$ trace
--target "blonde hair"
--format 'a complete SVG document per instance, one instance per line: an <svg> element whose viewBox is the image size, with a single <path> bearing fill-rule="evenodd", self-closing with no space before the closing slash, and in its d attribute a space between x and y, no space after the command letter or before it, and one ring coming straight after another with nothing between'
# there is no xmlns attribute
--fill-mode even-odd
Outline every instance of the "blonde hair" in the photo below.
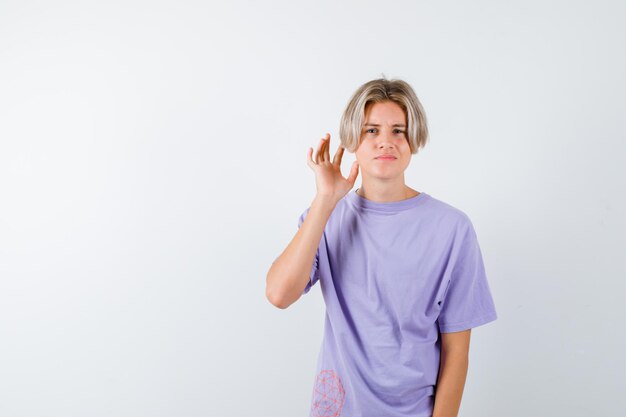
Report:
<svg viewBox="0 0 626 417"><path fill-rule="evenodd" d="M399 79L391 79L381 78L367 82L358 88L349 101L341 118L339 135L341 146L351 152L355 152L359 145L363 127L366 108L370 104L387 101L395 102L403 109L407 118L407 137L412 154L416 153L427 144L428 136L428 131L426 115L418 98L411 86L407 83Z"/></svg>

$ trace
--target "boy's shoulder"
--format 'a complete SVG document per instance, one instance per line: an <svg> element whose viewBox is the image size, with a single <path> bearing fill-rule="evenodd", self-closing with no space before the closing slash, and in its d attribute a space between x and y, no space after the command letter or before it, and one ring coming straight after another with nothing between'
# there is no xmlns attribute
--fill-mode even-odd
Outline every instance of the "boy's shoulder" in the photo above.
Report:
<svg viewBox="0 0 626 417"><path fill-rule="evenodd" d="M432 212L441 214L441 215L449 217L451 219L456 220L460 222L466 222L470 220L468 215L464 211L453 205L430 195L428 195L428 199L427 203Z"/></svg>

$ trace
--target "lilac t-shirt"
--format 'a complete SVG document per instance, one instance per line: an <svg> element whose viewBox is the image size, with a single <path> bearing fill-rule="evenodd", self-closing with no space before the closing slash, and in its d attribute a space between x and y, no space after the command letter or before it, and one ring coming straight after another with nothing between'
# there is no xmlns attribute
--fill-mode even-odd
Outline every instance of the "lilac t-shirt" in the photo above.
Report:
<svg viewBox="0 0 626 417"><path fill-rule="evenodd" d="M462 211L423 192L414 197L396 202L375 202L364 198L352 190L338 202L325 227L304 294L319 280L326 307L324 336L317 362L310 416L359 417L431 417L439 368L441 343L439 333L462 331L496 320L496 310L490 291L476 234L469 218ZM299 228L310 208L306 208L298 220Z"/></svg>

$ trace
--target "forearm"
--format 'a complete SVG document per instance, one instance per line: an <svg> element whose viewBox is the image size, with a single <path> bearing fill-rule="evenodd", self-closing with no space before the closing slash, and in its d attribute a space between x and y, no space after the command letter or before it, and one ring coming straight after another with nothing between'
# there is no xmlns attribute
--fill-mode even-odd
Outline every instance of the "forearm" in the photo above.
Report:
<svg viewBox="0 0 626 417"><path fill-rule="evenodd" d="M266 281L266 297L275 305L281 308L285 308L297 300L300 296L306 284L309 280L309 274L311 270L316 251L318 247L327 222L337 202L329 198L316 196L311 205L309 212L293 238L281 255L273 262L267 274Z"/></svg>
<svg viewBox="0 0 626 417"><path fill-rule="evenodd" d="M457 417L459 409L466 379L468 367L468 355L464 352L448 352L442 351L439 374L436 390L434 408L432 417Z"/></svg>

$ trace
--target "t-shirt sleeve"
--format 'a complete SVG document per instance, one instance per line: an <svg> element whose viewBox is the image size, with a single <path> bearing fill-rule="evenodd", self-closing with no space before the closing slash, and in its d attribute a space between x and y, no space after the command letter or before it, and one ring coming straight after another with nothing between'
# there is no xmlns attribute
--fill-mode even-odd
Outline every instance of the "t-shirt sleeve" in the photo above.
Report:
<svg viewBox="0 0 626 417"><path fill-rule="evenodd" d="M443 298L438 321L439 328L441 333L458 332L488 323L497 319L496 310L487 279L481 252L476 234L470 219L460 244L459 250L452 266L449 283Z"/></svg>
<svg viewBox="0 0 626 417"><path fill-rule="evenodd" d="M318 245L312 266L309 276L309 281L304 289L302 294L308 293L313 285L319 280L319 261L320 249ZM298 222L298 229L301 226L310 208L307 208L300 216Z"/></svg>

